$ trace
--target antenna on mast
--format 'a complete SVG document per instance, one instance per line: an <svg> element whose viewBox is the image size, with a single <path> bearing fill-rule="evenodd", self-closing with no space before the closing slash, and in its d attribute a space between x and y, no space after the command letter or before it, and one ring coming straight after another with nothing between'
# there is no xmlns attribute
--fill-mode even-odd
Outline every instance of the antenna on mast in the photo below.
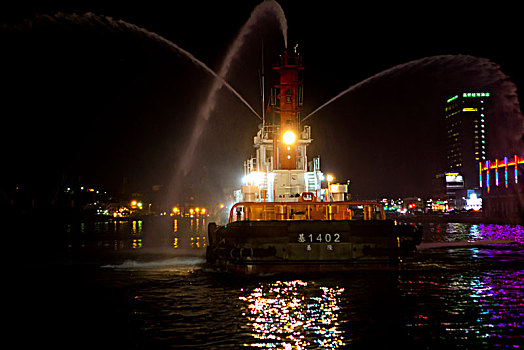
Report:
<svg viewBox="0 0 524 350"><path fill-rule="evenodd" d="M265 83L264 78L265 80L264 73L264 52L263 41L262 39L261 56L261 94L262 102L261 100L262 110L262 118L263 124L262 122L263 128L265 125Z"/></svg>

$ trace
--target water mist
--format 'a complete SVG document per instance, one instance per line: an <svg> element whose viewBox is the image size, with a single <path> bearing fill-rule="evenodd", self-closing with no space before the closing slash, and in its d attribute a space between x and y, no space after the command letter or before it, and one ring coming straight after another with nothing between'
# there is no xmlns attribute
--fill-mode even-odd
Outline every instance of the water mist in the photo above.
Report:
<svg viewBox="0 0 524 350"><path fill-rule="evenodd" d="M208 120L216 105L218 93L224 84L224 80L227 76L231 67L233 60L238 57L239 52L243 46L249 34L251 34L260 20L272 15L278 20L286 48L287 48L287 21L280 5L276 1L268 0L261 3L255 7L246 23L241 28L237 36L227 52L218 73L221 79L215 79L211 86L206 99L201 105L197 113L195 122L189 142L176 169L176 173L174 178L178 179L187 175L191 168L193 158L197 147ZM173 189L174 192L169 197L177 197L177 189Z"/></svg>

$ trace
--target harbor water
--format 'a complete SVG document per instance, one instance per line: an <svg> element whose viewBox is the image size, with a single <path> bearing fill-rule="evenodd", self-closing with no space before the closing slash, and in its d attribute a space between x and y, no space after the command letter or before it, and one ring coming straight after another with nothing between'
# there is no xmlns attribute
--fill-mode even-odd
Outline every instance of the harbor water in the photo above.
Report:
<svg viewBox="0 0 524 350"><path fill-rule="evenodd" d="M22 254L9 269L13 277L6 302L15 307L9 313L9 335L15 337L16 347L37 346L66 346L70 348L211 349L388 349L429 349L460 348L465 349L518 348L524 346L524 230L523 226L443 223L425 224L423 243L415 256L404 261L398 271L369 271L315 275L299 274L254 276L246 277L216 271L205 264L206 230L207 222L203 219L186 218L176 220L171 217L128 221L89 222L67 225L60 237L65 249L59 254L26 259Z"/></svg>

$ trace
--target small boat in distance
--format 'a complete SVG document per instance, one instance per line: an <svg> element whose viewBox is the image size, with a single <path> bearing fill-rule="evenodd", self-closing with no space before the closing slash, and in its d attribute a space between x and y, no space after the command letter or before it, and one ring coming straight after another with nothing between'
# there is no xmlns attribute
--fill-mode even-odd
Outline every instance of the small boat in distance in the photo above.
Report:
<svg viewBox="0 0 524 350"><path fill-rule="evenodd" d="M263 122L254 139L255 156L245 162L243 184L240 190L235 191L235 203L230 210L228 224L218 227L215 222L208 225L207 262L227 271L235 271L245 273L270 273L308 271L332 271L368 268L396 268L403 258L413 254L422 237L421 227L396 223L386 218L382 204L374 202L355 202L347 201L348 184L331 184L332 178L324 176L320 169L320 157L308 162L307 147L312 142L310 125L301 126L301 113L303 104L302 59L299 53L289 54L286 50L274 69L280 74L280 82L272 91L270 103L270 116L263 115ZM327 189L321 186L327 179Z"/></svg>

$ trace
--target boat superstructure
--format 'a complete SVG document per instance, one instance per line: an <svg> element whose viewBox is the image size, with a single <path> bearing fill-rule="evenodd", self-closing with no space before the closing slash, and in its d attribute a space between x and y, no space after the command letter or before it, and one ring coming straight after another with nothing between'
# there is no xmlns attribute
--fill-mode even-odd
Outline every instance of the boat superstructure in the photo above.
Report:
<svg viewBox="0 0 524 350"><path fill-rule="evenodd" d="M311 192L318 198L324 198L325 194L321 187L324 176L320 169L320 158L316 157L309 161L307 155L307 148L312 142L310 125L300 125L300 120L303 103L303 86L301 76L303 70L302 57L297 53L290 55L285 51L284 55L280 56L278 64L273 68L280 74L280 82L272 90L269 115L264 117L262 125L254 139L255 156L244 163L243 187L235 193L235 201L262 202L273 202L296 201L303 192Z"/></svg>
<svg viewBox="0 0 524 350"><path fill-rule="evenodd" d="M307 148L312 142L311 127L300 123L303 104L303 88L301 74L303 70L302 57L295 51L292 55L285 51L274 68L280 78L279 83L272 89L269 116L264 115L263 122L254 139L255 156L244 163L243 187L235 192L235 203L230 211L228 224L220 227L211 222L208 227L209 243L207 250L207 262L226 269L244 272L287 272L307 269L319 271L395 265L405 256L414 253L421 238L421 228L409 225L398 225L393 221L387 220L381 204L373 202L347 202L348 184L331 184L329 178L325 178L320 168L320 157L308 161Z"/></svg>

